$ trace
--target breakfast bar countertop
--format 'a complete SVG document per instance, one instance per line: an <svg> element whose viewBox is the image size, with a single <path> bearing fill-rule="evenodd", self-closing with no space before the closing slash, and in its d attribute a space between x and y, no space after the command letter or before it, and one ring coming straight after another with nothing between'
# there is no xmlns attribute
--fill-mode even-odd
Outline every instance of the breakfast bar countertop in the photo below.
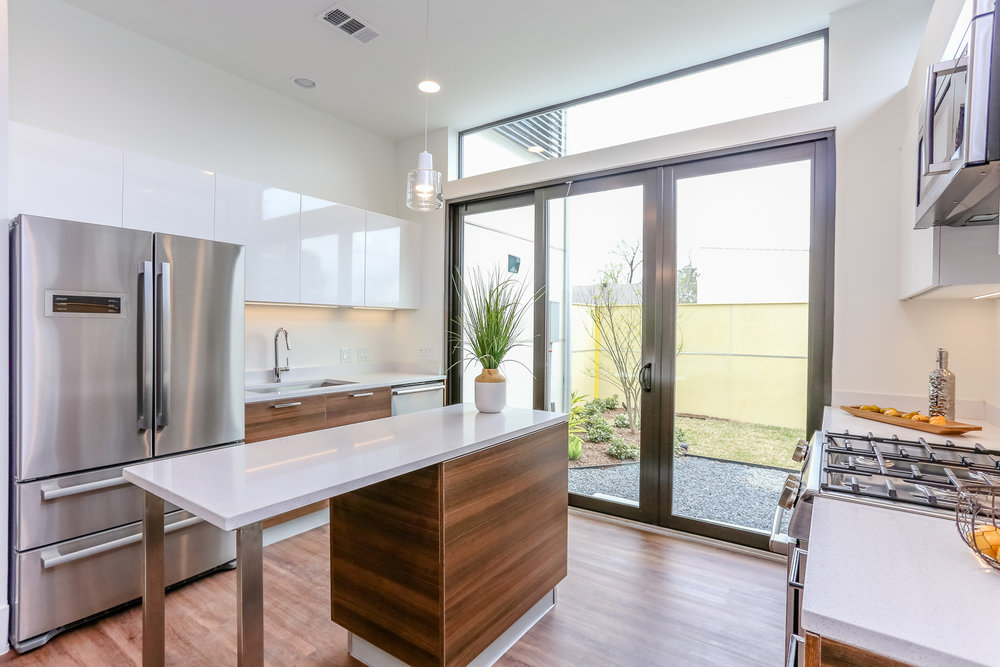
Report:
<svg viewBox="0 0 1000 667"><path fill-rule="evenodd" d="M126 467L122 473L128 481L200 517L224 530L234 530L248 524L415 470L472 453L528 433L567 422L565 414L508 407L497 414L480 413L470 403L450 406L264 441L179 456Z"/></svg>

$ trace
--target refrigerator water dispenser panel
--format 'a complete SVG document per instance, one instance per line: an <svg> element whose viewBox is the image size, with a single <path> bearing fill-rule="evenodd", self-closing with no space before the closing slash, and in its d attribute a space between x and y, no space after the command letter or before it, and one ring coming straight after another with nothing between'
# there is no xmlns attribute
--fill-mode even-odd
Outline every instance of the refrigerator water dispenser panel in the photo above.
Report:
<svg viewBox="0 0 1000 667"><path fill-rule="evenodd" d="M85 292L69 290L45 290L45 313L47 317L99 317L126 318L125 312L126 294L122 293L94 292Z"/></svg>

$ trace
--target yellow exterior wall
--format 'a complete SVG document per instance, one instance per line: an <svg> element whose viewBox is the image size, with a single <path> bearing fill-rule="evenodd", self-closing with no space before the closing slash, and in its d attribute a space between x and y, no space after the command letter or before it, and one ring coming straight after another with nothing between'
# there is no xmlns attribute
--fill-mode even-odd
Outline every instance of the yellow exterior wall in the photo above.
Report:
<svg viewBox="0 0 1000 667"><path fill-rule="evenodd" d="M678 307L678 335L679 353L677 357L675 409L679 413L701 415L769 425L804 428L806 404L808 305L803 303L785 304L683 304ZM573 346L573 390L592 397L595 393L595 346L587 325L588 311L584 305L574 305L572 340ZM597 382L597 395L603 397L618 392L606 379Z"/></svg>

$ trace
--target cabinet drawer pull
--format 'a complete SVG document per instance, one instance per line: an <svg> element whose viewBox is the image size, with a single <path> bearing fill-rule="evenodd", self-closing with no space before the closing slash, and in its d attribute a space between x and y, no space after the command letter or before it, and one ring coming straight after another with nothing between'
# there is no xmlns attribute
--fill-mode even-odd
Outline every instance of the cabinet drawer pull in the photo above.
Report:
<svg viewBox="0 0 1000 667"><path fill-rule="evenodd" d="M374 392L367 392L363 393L353 394L351 396L352 398L356 398L369 397L374 395Z"/></svg>
<svg viewBox="0 0 1000 667"><path fill-rule="evenodd" d="M272 408L277 409L287 408L294 407L302 405L302 401L295 401L297 402L292 402L277 404L273 405Z"/></svg>

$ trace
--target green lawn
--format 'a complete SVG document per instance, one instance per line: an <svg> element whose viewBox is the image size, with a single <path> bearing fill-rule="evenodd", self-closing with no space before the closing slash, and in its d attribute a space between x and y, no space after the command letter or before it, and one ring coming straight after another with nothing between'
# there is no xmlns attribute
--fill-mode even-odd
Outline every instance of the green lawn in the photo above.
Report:
<svg viewBox="0 0 1000 667"><path fill-rule="evenodd" d="M679 440L688 443L687 454L794 469L801 467L792 461L790 457L796 443L803 436L803 432L797 429L717 419L685 417L677 416L675 420L675 427L678 431Z"/></svg>

